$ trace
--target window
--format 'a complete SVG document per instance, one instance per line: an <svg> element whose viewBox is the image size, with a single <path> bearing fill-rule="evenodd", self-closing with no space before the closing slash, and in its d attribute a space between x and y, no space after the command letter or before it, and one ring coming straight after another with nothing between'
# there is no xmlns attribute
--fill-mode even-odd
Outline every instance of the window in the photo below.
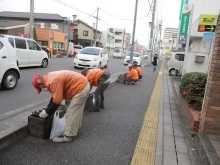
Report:
<svg viewBox="0 0 220 165"><path fill-rule="evenodd" d="M115 43L122 43L122 41L120 40L115 40Z"/></svg>
<svg viewBox="0 0 220 165"><path fill-rule="evenodd" d="M10 38L9 36L8 40L10 44L14 47L14 42L13 38Z"/></svg>
<svg viewBox="0 0 220 165"><path fill-rule="evenodd" d="M0 44L0 49L2 49L3 45L1 41Z"/></svg>
<svg viewBox="0 0 220 165"><path fill-rule="evenodd" d="M52 22L51 27L51 29L58 29L58 28L57 24L53 24Z"/></svg>
<svg viewBox="0 0 220 165"><path fill-rule="evenodd" d="M15 38L15 42L16 48L21 49L26 49L26 43L25 39L23 39Z"/></svg>
<svg viewBox="0 0 220 165"><path fill-rule="evenodd" d="M175 60L176 59L179 61L184 61L184 58L185 54L176 54L175 56Z"/></svg>
<svg viewBox="0 0 220 165"><path fill-rule="evenodd" d="M45 23L40 23L40 28L45 28Z"/></svg>
<svg viewBox="0 0 220 165"><path fill-rule="evenodd" d="M32 50L41 50L41 49L37 44L36 42L29 40L27 41L29 49Z"/></svg>
<svg viewBox="0 0 220 165"><path fill-rule="evenodd" d="M85 30L83 32L83 36L88 36L89 32Z"/></svg>

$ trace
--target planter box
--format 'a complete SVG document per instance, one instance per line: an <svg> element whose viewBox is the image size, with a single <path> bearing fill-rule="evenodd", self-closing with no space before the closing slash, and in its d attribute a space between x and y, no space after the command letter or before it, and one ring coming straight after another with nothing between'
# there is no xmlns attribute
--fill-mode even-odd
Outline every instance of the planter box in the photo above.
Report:
<svg viewBox="0 0 220 165"><path fill-rule="evenodd" d="M192 132L193 131L198 132L200 123L199 116L199 112L193 109L188 107L187 104L183 98L182 97L181 101L183 108L184 111L188 122L189 126Z"/></svg>
<svg viewBox="0 0 220 165"><path fill-rule="evenodd" d="M53 115L50 116L44 119L40 118L34 117L30 115L29 117L28 115L28 133L31 137L32 136L42 139L46 139L49 138L51 132L53 120ZM62 116L67 112L64 110L60 110L59 109L60 117L64 117Z"/></svg>

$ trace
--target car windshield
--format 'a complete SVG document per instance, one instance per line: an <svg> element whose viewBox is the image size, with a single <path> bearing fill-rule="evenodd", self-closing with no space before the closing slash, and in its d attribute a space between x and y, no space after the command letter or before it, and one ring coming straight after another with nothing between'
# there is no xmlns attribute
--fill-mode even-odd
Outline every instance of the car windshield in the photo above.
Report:
<svg viewBox="0 0 220 165"><path fill-rule="evenodd" d="M120 50L119 49L115 49L115 51L113 52L120 53Z"/></svg>
<svg viewBox="0 0 220 165"><path fill-rule="evenodd" d="M84 48L82 49L81 49L80 53L83 54L95 55L99 55L100 51L100 49L92 48Z"/></svg>
<svg viewBox="0 0 220 165"><path fill-rule="evenodd" d="M133 52L133 57L140 57L140 54L135 52ZM131 54L132 53L129 53L129 57Z"/></svg>

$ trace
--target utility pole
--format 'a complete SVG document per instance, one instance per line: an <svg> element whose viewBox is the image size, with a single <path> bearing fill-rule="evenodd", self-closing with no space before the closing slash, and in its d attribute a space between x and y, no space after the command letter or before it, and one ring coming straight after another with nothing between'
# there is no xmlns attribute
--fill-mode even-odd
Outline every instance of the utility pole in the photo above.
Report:
<svg viewBox="0 0 220 165"><path fill-rule="evenodd" d="M134 20L133 29L132 42L130 56L130 64L132 64L133 60L134 45L135 34L136 22L137 12L138 0L136 0L135 13Z"/></svg>
<svg viewBox="0 0 220 165"><path fill-rule="evenodd" d="M30 18L29 33L29 38L33 39L33 31L34 27L33 29L34 19L34 0L30 0Z"/></svg>
<svg viewBox="0 0 220 165"><path fill-rule="evenodd" d="M154 45L153 46L154 42L153 43L154 39L153 36L154 28L154 24L155 16L156 4L156 0L154 0L153 8L152 17L151 26L150 39L151 49L150 56L149 61L150 59L149 64L150 65L151 64L153 55L153 51Z"/></svg>
<svg viewBox="0 0 220 165"><path fill-rule="evenodd" d="M97 32L98 18L99 7L98 9L97 7L97 14L96 19L96 23L95 36L94 34L95 39L94 46L96 46L96 42Z"/></svg>

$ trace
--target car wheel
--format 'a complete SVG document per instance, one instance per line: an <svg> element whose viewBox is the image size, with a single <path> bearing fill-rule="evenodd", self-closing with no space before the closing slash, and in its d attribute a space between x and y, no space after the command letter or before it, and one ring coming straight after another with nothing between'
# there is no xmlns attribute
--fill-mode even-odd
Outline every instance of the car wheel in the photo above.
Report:
<svg viewBox="0 0 220 165"><path fill-rule="evenodd" d="M101 63L99 63L98 67L100 70L101 66Z"/></svg>
<svg viewBox="0 0 220 165"><path fill-rule="evenodd" d="M170 72L170 76L175 76L179 73L178 72L177 70L173 68L174 69L170 69L169 74Z"/></svg>
<svg viewBox="0 0 220 165"><path fill-rule="evenodd" d="M48 60L47 59L43 59L42 61L42 65L40 65L44 68L46 68L48 65Z"/></svg>
<svg viewBox="0 0 220 165"><path fill-rule="evenodd" d="M105 66L105 68L107 68L108 62L107 62Z"/></svg>
<svg viewBox="0 0 220 165"><path fill-rule="evenodd" d="M4 76L2 82L2 87L7 90L10 90L15 88L18 82L18 76L16 72L12 71L7 71Z"/></svg>

